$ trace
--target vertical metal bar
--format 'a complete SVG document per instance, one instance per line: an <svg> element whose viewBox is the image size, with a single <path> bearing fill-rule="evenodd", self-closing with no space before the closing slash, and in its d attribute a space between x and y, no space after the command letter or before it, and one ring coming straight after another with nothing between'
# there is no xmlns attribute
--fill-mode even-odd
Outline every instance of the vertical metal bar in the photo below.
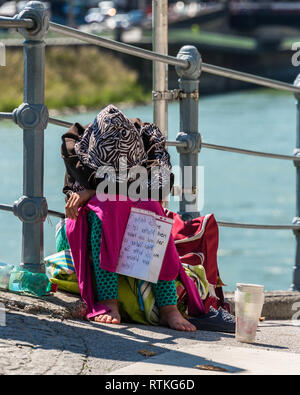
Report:
<svg viewBox="0 0 300 395"><path fill-rule="evenodd" d="M296 249L295 264L293 274L293 280L292 289L295 291L300 291L300 231L296 230L294 233L296 237ZM293 224L300 225L300 165L299 161L294 161L296 169L296 216L293 221ZM297 126L296 147L294 151L294 156L300 156L300 94L295 94L296 99L297 111ZM297 87L300 87L300 73L293 84Z"/></svg>
<svg viewBox="0 0 300 395"><path fill-rule="evenodd" d="M74 0L68 0L68 26L73 27L75 26L75 22L74 17L75 17L74 12Z"/></svg>
<svg viewBox="0 0 300 395"><path fill-rule="evenodd" d="M14 212L20 219L23 223L22 236L22 249L21 266L33 272L44 272L44 266L42 262L43 256L43 223L47 215L47 205L46 200L43 196L44 178L44 129L46 128L48 120L48 112L44 102L44 83L45 49L44 37L49 26L49 18L42 2L33 1L28 3L25 8L16 18L28 17L34 20L36 24L36 28L32 30L21 29L20 31L25 38L24 45L24 102L19 108L14 111L13 116L14 120L23 130L23 195L14 205Z"/></svg>
<svg viewBox="0 0 300 395"><path fill-rule="evenodd" d="M153 37L153 51L161 54L168 55L168 0L152 0L152 15ZM153 92L166 92L168 89L168 65L161 62L153 62ZM154 101L154 115L153 113L154 122L162 131L166 138L168 137L168 104L164 97Z"/></svg>
<svg viewBox="0 0 300 395"><path fill-rule="evenodd" d="M145 0L139 0L137 6L138 10L139 8L140 10L145 12L147 5L147 1Z"/></svg>
<svg viewBox="0 0 300 395"><path fill-rule="evenodd" d="M184 46L180 51L177 57L189 61L190 65L189 69L176 68L179 77L180 99L180 132L177 137L177 141L183 141L187 142L187 147L176 147L180 155L180 166L182 174L182 195L180 203L180 213L184 220L188 220L199 216L198 205L197 173L198 169L198 156L201 146L201 137L198 131L198 125L199 79L201 72L201 57L197 49L192 46Z"/></svg>

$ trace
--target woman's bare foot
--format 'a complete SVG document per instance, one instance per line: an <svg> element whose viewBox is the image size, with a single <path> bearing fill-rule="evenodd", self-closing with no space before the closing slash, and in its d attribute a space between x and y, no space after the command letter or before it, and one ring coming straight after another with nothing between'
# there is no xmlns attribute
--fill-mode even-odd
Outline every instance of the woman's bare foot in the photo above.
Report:
<svg viewBox="0 0 300 395"><path fill-rule="evenodd" d="M100 303L110 308L110 311L105 314L101 315L95 317L94 320L96 322L111 324L120 324L121 320L121 319L118 308L118 301L115 299L111 299L113 300L109 300L101 301Z"/></svg>
<svg viewBox="0 0 300 395"><path fill-rule="evenodd" d="M168 326L173 329L181 331L186 331L191 332L196 331L196 327L193 325L182 316L178 309L176 305L167 305L169 306L165 306L160 309L160 324L166 326Z"/></svg>

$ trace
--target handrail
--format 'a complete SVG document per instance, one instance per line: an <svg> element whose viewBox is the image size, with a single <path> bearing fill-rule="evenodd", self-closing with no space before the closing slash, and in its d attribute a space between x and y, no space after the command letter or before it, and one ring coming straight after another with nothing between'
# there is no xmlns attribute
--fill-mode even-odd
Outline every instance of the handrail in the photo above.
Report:
<svg viewBox="0 0 300 395"><path fill-rule="evenodd" d="M48 210L48 215L52 217L63 218L65 218L65 214L61 213L58 211L52 210ZM10 204L0 204L0 211L8 211L12 213L14 212L14 207L9 205Z"/></svg>
<svg viewBox="0 0 300 395"><path fill-rule="evenodd" d="M71 37L77 38L90 43L102 46L106 48L114 50L131 55L154 61L159 61L184 68L188 68L189 64L188 60L179 59L174 57L158 54L152 51L147 50L98 36L88 33L82 32L77 29L72 28L51 22L50 25L50 29L56 32L63 33ZM290 84L238 71L213 65L202 63L202 71L212 74L234 79L274 89L277 89L294 93L300 93L300 88Z"/></svg>
<svg viewBox="0 0 300 395"><path fill-rule="evenodd" d="M0 112L0 120L9 119L13 119L13 117L12 113L4 112Z"/></svg>
<svg viewBox="0 0 300 395"><path fill-rule="evenodd" d="M48 215L60 218L65 218L65 214L62 213L54 210L48 210ZM14 212L14 210L13 206L5 204L0 204L0 210L3 211Z"/></svg>
<svg viewBox="0 0 300 395"><path fill-rule="evenodd" d="M249 229L273 230L298 230L300 229L300 225L276 225L254 224L238 223L222 221L217 221L218 225L222 227L240 228ZM54 210L48 210L48 216L51 216L64 219L65 218L65 214ZM6 211L13 212L13 206L8 205L4 204L0 204L0 211Z"/></svg>
<svg viewBox="0 0 300 395"><path fill-rule="evenodd" d="M188 68L190 63L186 60L179 59L170 56L158 54L151 51L115 41L88 33L82 32L77 29L72 28L51 22L50 25L50 29L56 32L63 33L71 37L77 38L90 43L102 46L106 48L114 50L131 55L154 61L159 61L184 68ZM287 83L282 82L230 69L204 63L202 63L202 71L213 74L246 82L262 86L294 93L300 93L300 88Z"/></svg>
<svg viewBox="0 0 300 395"><path fill-rule="evenodd" d="M299 230L300 226L298 225L272 225L256 224L252 224L238 223L222 221L217 221L218 225L222 227L240 228L249 229L273 230Z"/></svg>
<svg viewBox="0 0 300 395"><path fill-rule="evenodd" d="M235 147L225 146L202 142L201 145L202 148L217 150L253 156L257 156L274 159L289 160L296 162L300 161L300 156L287 155L270 153L258 151L244 149ZM49 123L59 126L69 128L73 125L73 123L55 118L51 117L49 119ZM170 147L186 147L187 143L183 141L166 141L166 145ZM0 113L0 119L13 119L12 113Z"/></svg>
<svg viewBox="0 0 300 395"><path fill-rule="evenodd" d="M157 61L180 67L185 69L189 67L190 64L188 60L180 59L171 56L159 54L149 50L147 50L113 40L105 38L92 34L80 31L70 27L50 22L50 30L57 32L62 33L68 36L77 38L86 42L124 53L153 61ZM291 84L234 70L218 66L202 63L202 71L212 74L224 77L238 80L274 89L286 91L293 93L300 93L300 88ZM28 29L34 28L35 22L31 19L17 19L1 17L0 20L0 27L24 27Z"/></svg>
<svg viewBox="0 0 300 395"><path fill-rule="evenodd" d="M76 29L62 25L50 22L50 29L56 32L63 33L68 36L80 39L86 42L117 51L123 53L154 61L157 61L180 67L185 69L189 67L190 64L188 60L184 60L174 57L166 55L159 54L149 50L147 50L127 44L119 42L92 34L80 31Z"/></svg>
<svg viewBox="0 0 300 395"><path fill-rule="evenodd" d="M13 212L13 206L8 205L4 204L0 204L0 210L5 211Z"/></svg>
<svg viewBox="0 0 300 395"><path fill-rule="evenodd" d="M240 148L225 146L213 144L202 142L201 145L204 148L224 151L248 155L266 157L268 158L297 161L300 161L300 157L298 156L287 155L262 152L260 151L248 150ZM49 123L64 127L72 127L73 123L61 120L54 118L49 118ZM182 141L166 141L167 146L180 147L185 147L187 146L186 142Z"/></svg>
<svg viewBox="0 0 300 395"><path fill-rule="evenodd" d="M48 210L48 214L49 216L53 216L55 217L64 219L65 218L65 214L57 211L52 210Z"/></svg>
<svg viewBox="0 0 300 395"><path fill-rule="evenodd" d="M300 157L295 155L295 156L290 155L276 154L250 150L240 148L225 146L213 144L211 144L203 142L202 147L204 148L223 151L228 152L243 154L247 155L264 157L276 159L289 160L296 161L300 161Z"/></svg>
<svg viewBox="0 0 300 395"><path fill-rule="evenodd" d="M20 28L33 29L35 26L36 25L34 20L29 18L24 18L16 19L8 17L5 17L1 16L0 21L0 28Z"/></svg>
<svg viewBox="0 0 300 395"><path fill-rule="evenodd" d="M300 93L300 88L297 87L291 84L258 76L251 74L238 71L218 66L202 63L202 71L212 74L224 77L242 81L274 89L276 89L293 93Z"/></svg>
<svg viewBox="0 0 300 395"><path fill-rule="evenodd" d="M70 128L73 124L73 123L66 121L55 118L49 117L49 123L59 126L66 127L66 128Z"/></svg>

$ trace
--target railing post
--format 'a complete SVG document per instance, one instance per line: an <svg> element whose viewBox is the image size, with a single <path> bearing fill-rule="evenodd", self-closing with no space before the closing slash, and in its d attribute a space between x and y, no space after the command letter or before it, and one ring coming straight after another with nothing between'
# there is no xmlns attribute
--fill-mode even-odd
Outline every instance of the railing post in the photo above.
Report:
<svg viewBox="0 0 300 395"><path fill-rule="evenodd" d="M180 203L180 213L184 220L188 220L200 216L197 205L198 197L197 183L198 161L198 157L201 147L201 136L198 129L199 77L200 79L202 59L196 47L190 46L184 46L178 53L177 58L189 61L190 67L187 69L176 67L177 74L179 75L179 85L180 91L179 95L180 101L180 132L177 136L177 141L183 141L187 142L187 147L177 147L180 157L180 166L182 174L182 195Z"/></svg>
<svg viewBox="0 0 300 395"><path fill-rule="evenodd" d="M43 256L43 223L47 215L47 203L44 197L44 131L48 122L48 112L44 102L44 79L45 57L45 45L44 38L49 26L49 16L42 2L34 1L28 3L23 11L16 16L16 18L29 18L35 21L34 29L20 29L19 32L25 37L24 46L24 103L13 112L13 119L23 130L23 195L14 205L14 213L23 222L22 233L22 247L21 266L33 272L43 272L45 268L42 262Z"/></svg>
<svg viewBox="0 0 300 395"><path fill-rule="evenodd" d="M155 61L153 64L153 93L154 101L153 105L154 113L154 123L159 127L167 139L168 137L168 103L164 96L168 89L168 65L164 63ZM152 14L153 36L153 51L160 54L167 55L168 53L168 0L152 0ZM162 92L160 99L157 99L156 92Z"/></svg>
<svg viewBox="0 0 300 395"><path fill-rule="evenodd" d="M300 291L300 231L296 230L295 229L294 233L296 237L296 253L294 270L293 275L293 279L292 290L296 291ZM296 169L296 216L293 221L293 224L300 225L300 161L294 161ZM294 151L294 156L300 156L300 94L295 93L297 109L297 128L296 147ZM300 87L300 73L294 82L294 86Z"/></svg>

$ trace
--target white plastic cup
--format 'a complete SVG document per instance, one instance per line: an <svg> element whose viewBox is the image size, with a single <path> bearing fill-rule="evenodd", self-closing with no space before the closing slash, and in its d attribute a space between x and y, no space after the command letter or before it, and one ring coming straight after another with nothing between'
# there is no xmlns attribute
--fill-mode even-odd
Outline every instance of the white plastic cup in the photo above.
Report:
<svg viewBox="0 0 300 395"><path fill-rule="evenodd" d="M14 268L14 266L10 265L2 264L0 261L0 289L4 289L7 290L9 286L10 275Z"/></svg>
<svg viewBox="0 0 300 395"><path fill-rule="evenodd" d="M236 326L236 331L235 336L237 341L242 342L249 343L253 343L255 340L258 323L259 319L261 315L262 309L264 302L264 286L260 285L252 284L245 284L237 283L237 289L235 292L235 304Z"/></svg>

